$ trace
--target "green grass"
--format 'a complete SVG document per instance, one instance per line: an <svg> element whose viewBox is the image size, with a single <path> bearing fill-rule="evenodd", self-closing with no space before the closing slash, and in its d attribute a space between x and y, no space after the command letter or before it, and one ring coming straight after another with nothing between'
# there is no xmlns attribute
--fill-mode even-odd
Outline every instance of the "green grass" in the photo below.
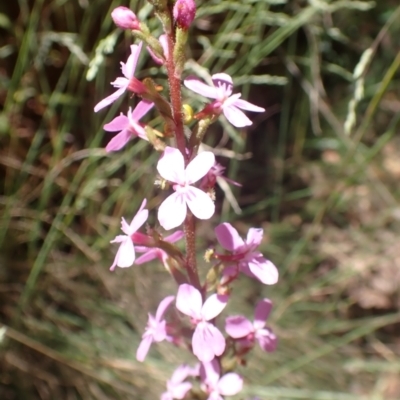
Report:
<svg viewBox="0 0 400 400"><path fill-rule="evenodd" d="M281 340L277 351L269 356L256 351L242 372L246 378L246 390L241 398L257 396L263 399L343 399L388 400L400 397L398 351L395 346L400 317L397 300L399 259L395 249L399 231L398 155L400 144L396 136L399 126L398 72L400 59L397 53L400 11L389 1L376 3L361 1L217 1L199 2L198 17L188 51L189 61L185 72L206 76L223 71L232 75L244 97L267 109L267 116L254 116L255 123L247 132L235 130L223 120L212 127L206 142L215 145L221 138L224 147L237 153L252 152L252 159L226 159L229 178L245 183L242 189L233 188L243 212L238 216L219 193L220 216L212 222L231 220L244 235L249 226L263 226L267 235L263 250L281 270L280 283L270 289L243 279L229 310L251 314L252 305L261 296L269 296L275 303L271 324ZM143 365L135 360L136 349L149 311L153 312L162 295L175 291L159 264L109 272L114 249L108 242L118 233L120 216L131 217L146 196L153 211L160 203L153 185L157 157L144 142L133 143L120 153L107 155L102 147L107 137L101 126L119 112L122 102L95 116L92 106L110 91L109 81L113 80L132 40L129 35L115 30L108 14L120 2L97 0L95 8L86 1L36 0L33 6L22 0L16 5L1 5L0 78L0 186L0 321L7 329L0 332L0 393L7 399L157 399L174 367L182 362L180 353L165 344L155 347ZM143 56L138 70L164 83L165 77ZM142 1L130 5L141 17L151 17L151 8ZM211 225L205 225L204 240L213 240ZM372 49L369 62L359 63L365 50ZM91 63L91 81L86 80L89 63L97 54L96 63ZM158 36L160 28L154 20L150 24ZM364 68L353 79L357 64Z"/></svg>

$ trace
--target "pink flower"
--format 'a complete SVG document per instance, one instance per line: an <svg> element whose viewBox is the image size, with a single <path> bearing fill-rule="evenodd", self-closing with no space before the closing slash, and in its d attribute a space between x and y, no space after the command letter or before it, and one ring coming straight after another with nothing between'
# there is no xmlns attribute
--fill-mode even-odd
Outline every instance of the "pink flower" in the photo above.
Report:
<svg viewBox="0 0 400 400"><path fill-rule="evenodd" d="M167 381L167 391L161 395L161 400L166 400L183 399L187 393L192 387L192 384L188 382L184 382L187 377L192 376L199 376L198 368L192 368L185 364L178 367L173 374L170 380Z"/></svg>
<svg viewBox="0 0 400 400"><path fill-rule="evenodd" d="M144 224L148 217L148 210L143 208L146 206L146 199L144 199L139 210L135 216L132 220L130 226L123 217L121 223L121 230L126 234L117 236L109 243L120 243L120 246L118 250L113 263L109 270L114 270L116 266L123 268L130 267L134 263L135 259L135 250L131 236Z"/></svg>
<svg viewBox="0 0 400 400"><path fill-rule="evenodd" d="M209 171L204 177L201 182L201 188L207 189L209 188L213 188L218 181L220 182L220 179L224 180L227 182L239 187L243 186L241 184L228 178L223 175L225 171L225 167L220 164L216 162L215 163Z"/></svg>
<svg viewBox="0 0 400 400"><path fill-rule="evenodd" d="M167 61L168 57L168 41L167 36L166 34L162 34L159 38L159 42L163 50L164 55L164 59L157 56L149 46L148 45L147 50L155 62L160 65L163 65L166 59Z"/></svg>
<svg viewBox="0 0 400 400"><path fill-rule="evenodd" d="M212 323L208 322L220 314L227 304L228 296L224 296L215 294L211 295L203 304L202 297L199 290L188 284L183 284L179 286L176 302L177 309L191 318L191 322L196 325L192 340L192 348L194 355L196 355L200 361L206 362L211 361L215 356L219 356L225 351L225 339L221 332Z"/></svg>
<svg viewBox="0 0 400 400"><path fill-rule="evenodd" d="M168 296L161 301L157 309L155 317L150 314L149 315L147 326L145 331L142 336L142 340L137 350L136 356L137 360L143 362L148 352L150 347L153 342L160 342L168 338L166 325L166 321L163 317L167 309L175 298L174 296Z"/></svg>
<svg viewBox="0 0 400 400"><path fill-rule="evenodd" d="M131 54L128 59L126 63L121 62L121 69L124 77L118 77L115 81L111 83L114 87L118 88L118 90L109 96L100 101L94 108L94 111L97 112L107 106L111 104L119 98L128 89L136 93L143 93L146 89L144 85L140 81L134 77L135 70L137 65L138 59L142 46L142 42L138 45L131 45Z"/></svg>
<svg viewBox="0 0 400 400"><path fill-rule="evenodd" d="M200 369L200 375L202 382L202 389L209 395L207 400L223 400L223 396L231 396L235 395L241 391L243 387L243 380L237 373L228 373L221 377L220 376L220 368L218 360L215 359L210 362L203 362Z"/></svg>
<svg viewBox="0 0 400 400"><path fill-rule="evenodd" d="M157 169L162 178L173 183L173 189L176 191L168 197L160 206L158 212L158 219L162 227L167 230L172 229L182 224L186 216L188 207L195 216L200 219L208 219L214 214L215 206L210 197L203 191L191 185L207 174L207 173L214 164L215 160L213 153L209 152L203 152L196 156L185 169L184 163L184 159L180 151L176 148L166 147L163 155L157 165Z"/></svg>
<svg viewBox="0 0 400 400"><path fill-rule="evenodd" d="M122 113L103 127L106 131L111 132L120 131L107 145L106 148L106 152L117 151L124 147L132 138L139 137L145 140L148 140L146 133L143 127L139 124L139 120L153 107L154 103L145 100L139 102L133 111L130 107L127 116Z"/></svg>
<svg viewBox="0 0 400 400"><path fill-rule="evenodd" d="M139 265L148 262L157 258L165 265L168 258L168 254L163 250L159 248L151 248L143 246L136 246L136 251L145 253L135 260L135 264ZM170 243L174 243L183 238L185 232L179 230L164 238L163 240Z"/></svg>
<svg viewBox="0 0 400 400"><path fill-rule="evenodd" d="M240 109L256 112L264 112L265 109L252 104L244 100L240 99L241 94L232 94L233 88L232 78L227 74L223 73L219 73L212 76L213 86L210 86L204 83L195 77L189 77L184 80L184 85L189 89L205 97L215 99L208 107L212 113L219 115L223 112L225 116L231 124L238 128L251 125L253 124L250 120Z"/></svg>
<svg viewBox="0 0 400 400"><path fill-rule="evenodd" d="M250 276L258 278L263 284L272 285L278 282L278 270L272 262L264 258L257 248L261 243L263 234L263 229L259 228L251 228L249 229L246 241L241 238L235 228L229 223L222 223L215 228L215 232L219 243L225 249L232 252L232 256L228 256L221 255L219 259L237 263L241 271Z"/></svg>
<svg viewBox="0 0 400 400"><path fill-rule="evenodd" d="M225 329L229 336L235 339L244 339L240 342L247 347L251 347L255 340L257 340L260 346L264 351L271 352L275 350L277 345L277 337L270 329L265 328L267 319L270 313L272 306L272 302L268 299L264 299L259 301L256 307L254 317L254 321L253 323L243 316L231 316L226 318L226 322Z"/></svg>
<svg viewBox="0 0 400 400"><path fill-rule="evenodd" d="M138 30L140 29L138 17L128 8L123 6L119 6L112 11L111 16L114 22L119 28L124 29Z"/></svg>
<svg viewBox="0 0 400 400"><path fill-rule="evenodd" d="M176 0L173 10L173 15L176 22L178 26L185 30L189 29L189 28L193 21L195 17L196 11L196 4L194 0Z"/></svg>

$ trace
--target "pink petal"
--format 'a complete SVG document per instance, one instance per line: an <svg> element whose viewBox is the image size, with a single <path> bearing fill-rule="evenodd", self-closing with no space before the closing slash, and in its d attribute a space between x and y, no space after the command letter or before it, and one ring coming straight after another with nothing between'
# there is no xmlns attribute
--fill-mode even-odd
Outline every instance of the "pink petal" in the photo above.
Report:
<svg viewBox="0 0 400 400"><path fill-rule="evenodd" d="M219 380L218 385L218 389L220 394L224 396L231 396L235 395L241 391L243 387L243 380L238 374L234 373L227 373Z"/></svg>
<svg viewBox="0 0 400 400"><path fill-rule="evenodd" d="M172 398L175 399L183 399L187 393L192 387L192 384L188 382L184 382L176 386L171 390Z"/></svg>
<svg viewBox="0 0 400 400"><path fill-rule="evenodd" d="M153 108L154 104L154 103L151 102L146 100L141 100L137 105L133 111L130 117L136 121L138 121Z"/></svg>
<svg viewBox="0 0 400 400"><path fill-rule="evenodd" d="M254 249L260 245L262 241L263 235L263 229L261 228L250 228L248 232L246 240L246 244L254 248Z"/></svg>
<svg viewBox="0 0 400 400"><path fill-rule="evenodd" d="M190 162L186 168L186 180L189 185L196 182L207 174L214 165L215 163L215 157L213 153L208 151L205 151L200 153Z"/></svg>
<svg viewBox="0 0 400 400"><path fill-rule="evenodd" d="M208 321L215 318L215 317L219 315L226 306L228 301L228 296L226 295L221 295L213 294L206 300L202 308L201 314L206 321Z"/></svg>
<svg viewBox="0 0 400 400"><path fill-rule="evenodd" d="M196 217L203 220L211 218L215 211L215 204L207 194L203 191L193 186L189 186L185 195L185 199L188 206L191 211L194 215Z"/></svg>
<svg viewBox="0 0 400 400"><path fill-rule="evenodd" d="M128 79L131 79L134 75L138 60L142 46L143 42L140 42L139 45L131 45L131 54L128 58L128 59L126 63L127 64L121 63L121 67L123 75Z"/></svg>
<svg viewBox="0 0 400 400"><path fill-rule="evenodd" d="M258 331L257 330L256 337L260 346L264 351L268 352L272 352L276 349L278 341L276 335L271 332L271 331L267 329L263 329Z"/></svg>
<svg viewBox="0 0 400 400"><path fill-rule="evenodd" d="M123 148L132 138L132 133L128 130L130 129L124 129L118 134L109 141L105 149L108 153L109 152L117 151Z"/></svg>
<svg viewBox="0 0 400 400"><path fill-rule="evenodd" d="M110 270L114 270L115 266L117 266L121 268L126 268L132 266L135 260L135 251L134 246L131 239L127 236L125 241L121 242L121 243L116 255L113 263L111 267L110 266Z"/></svg>
<svg viewBox="0 0 400 400"><path fill-rule="evenodd" d="M131 133L132 135L136 135L142 139L148 141L148 138L145 130L138 122L131 118L130 114L128 112L128 116L130 125Z"/></svg>
<svg viewBox="0 0 400 400"><path fill-rule="evenodd" d="M117 131L121 131L129 127L129 122L128 117L121 113L120 115L116 117L110 122L104 125L103 128L105 131L112 132Z"/></svg>
<svg viewBox="0 0 400 400"><path fill-rule="evenodd" d="M157 258L159 249L147 249L145 253L136 259L135 262L136 265L140 265L147 262L151 261ZM143 248L139 248L137 245L135 248L137 252L141 252L139 251Z"/></svg>
<svg viewBox="0 0 400 400"><path fill-rule="evenodd" d="M166 34L162 34L159 38L159 41L163 49L164 53L166 59L168 59L169 55L168 56L169 51L168 46L168 41L167 36Z"/></svg>
<svg viewBox="0 0 400 400"><path fill-rule="evenodd" d="M160 175L165 179L171 182L183 184L185 183L185 172L184 160L183 156L179 150L175 148L170 147L166 147L164 151L163 155L158 162L157 169Z"/></svg>
<svg viewBox="0 0 400 400"><path fill-rule="evenodd" d="M231 316L226 318L225 325L225 330L229 336L235 339L242 338L248 335L254 331L253 324L249 320L242 316Z"/></svg>
<svg viewBox="0 0 400 400"><path fill-rule="evenodd" d="M168 296L162 300L159 305L157 309L155 319L158 321L160 321L166 311L175 298L175 296Z"/></svg>
<svg viewBox="0 0 400 400"><path fill-rule="evenodd" d="M212 360L215 356L220 356L224 352L226 344L225 339L221 332L215 326L210 323L206 322L200 322L197 326L193 334L192 341L193 354L197 356L200 361L204 362L208 362Z"/></svg>
<svg viewBox="0 0 400 400"><path fill-rule="evenodd" d="M268 285L272 285L277 283L279 275L277 269L274 264L270 261L263 258L258 258L260 259L249 261L248 266L251 272L255 276L263 283Z"/></svg>
<svg viewBox="0 0 400 400"><path fill-rule="evenodd" d="M184 232L180 230L177 230L177 231L170 235L165 237L164 240L170 243L174 243L178 241L184 237Z"/></svg>
<svg viewBox="0 0 400 400"><path fill-rule="evenodd" d="M224 73L220 73L212 75L212 79L213 83L216 88L223 88L224 96L226 97L231 95L233 88L233 83L232 79L228 74Z"/></svg>
<svg viewBox="0 0 400 400"><path fill-rule="evenodd" d="M136 353L136 357L138 361L143 362L148 352L153 341L153 339L151 335L145 335L147 334L143 335L143 336Z"/></svg>
<svg viewBox="0 0 400 400"><path fill-rule="evenodd" d="M254 324L255 329L260 329L264 327L267 319L271 311L272 307L272 303L269 299L265 298L257 303L257 305L255 309L255 313Z"/></svg>
<svg viewBox="0 0 400 400"><path fill-rule="evenodd" d="M239 235L237 231L231 224L227 223L222 223L215 228L215 232L218 241L223 248L229 251L233 252L239 249L244 246L244 241Z"/></svg>
<svg viewBox="0 0 400 400"><path fill-rule="evenodd" d="M237 107L238 108L249 111L258 112L264 112L265 110L264 108L260 107L241 99L238 99L234 101L233 105Z"/></svg>
<svg viewBox="0 0 400 400"><path fill-rule="evenodd" d="M122 87L109 96L100 101L94 108L94 112L97 112L102 109L116 101L126 90L126 88L124 87Z"/></svg>
<svg viewBox="0 0 400 400"><path fill-rule="evenodd" d="M217 385L220 377L220 367L218 359L215 358L209 362L205 362L201 363L200 368L200 374L201 382L204 383L211 388L216 388Z"/></svg>
<svg viewBox="0 0 400 400"><path fill-rule="evenodd" d="M238 128L239 128L252 125L252 121L239 109L233 105L228 105L230 106L223 106L223 112L225 116L231 124Z"/></svg>
<svg viewBox="0 0 400 400"><path fill-rule="evenodd" d="M184 314L189 316L195 319L199 320L201 319L202 299L200 292L192 286L188 284L183 284L179 286L176 302L176 308Z"/></svg>
<svg viewBox="0 0 400 400"><path fill-rule="evenodd" d="M184 86L193 91L205 97L209 98L216 99L218 95L218 93L215 87L210 86L204 83L197 78L192 76L187 78L184 81Z"/></svg>
<svg viewBox="0 0 400 400"><path fill-rule="evenodd" d="M184 364L180 366L174 371L174 372L171 378L168 382L172 385L176 385L182 382L189 376L192 369L188 365Z"/></svg>
<svg viewBox="0 0 400 400"><path fill-rule="evenodd" d="M174 228L182 224L185 219L187 212L186 202L185 195L181 193L175 192L165 199L158 209L158 219L160 224L165 230L169 230Z"/></svg>
<svg viewBox="0 0 400 400"><path fill-rule="evenodd" d="M149 211L143 208L146 206L147 199L144 199L139 210L133 219L129 227L130 234L135 233L146 221L148 217Z"/></svg>

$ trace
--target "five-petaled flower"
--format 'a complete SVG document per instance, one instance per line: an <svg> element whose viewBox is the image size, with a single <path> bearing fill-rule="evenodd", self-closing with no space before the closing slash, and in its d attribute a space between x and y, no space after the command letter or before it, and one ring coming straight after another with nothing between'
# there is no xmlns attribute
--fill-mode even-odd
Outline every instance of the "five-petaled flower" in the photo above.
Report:
<svg viewBox="0 0 400 400"><path fill-rule="evenodd" d="M232 78L228 74L222 73L212 75L213 86L210 86L204 83L195 77L189 77L184 80L184 85L189 89L205 97L210 98L215 100L205 108L201 114L214 114L218 115L224 113L225 116L231 124L238 128L246 126L252 125L251 120L239 109L256 112L265 112L264 108L252 104L244 100L240 99L242 93L232 94L233 88Z"/></svg>
<svg viewBox="0 0 400 400"><path fill-rule="evenodd" d="M124 147L132 138L139 137L145 140L148 140L145 130L139 122L140 119L153 107L154 103L145 100L139 102L133 111L130 107L127 116L121 113L120 115L116 117L110 122L104 125L104 130L111 132L120 131L114 138L110 140L106 147L106 152L117 151Z"/></svg>
<svg viewBox="0 0 400 400"><path fill-rule="evenodd" d="M97 112L107 106L111 104L115 101L128 90L140 94L146 91L145 87L134 75L142 46L142 42L138 45L131 45L131 54L128 58L126 63L121 62L121 69L124 76L122 77L118 77L115 81L111 83L114 87L119 88L114 93L100 101L94 108L94 111Z"/></svg>
<svg viewBox="0 0 400 400"><path fill-rule="evenodd" d="M202 388L208 395L207 400L223 400L225 396L231 396L235 395L241 391L243 386L243 379L238 374L230 372L220 377L220 366L217 359L214 359L210 362L202 362L200 369L200 376L202 383Z"/></svg>
<svg viewBox="0 0 400 400"><path fill-rule="evenodd" d="M236 264L242 272L252 277L256 276L263 284L272 285L278 282L278 271L275 265L270 261L264 258L257 248L261 243L263 234L263 229L259 228L250 228L245 241L240 237L236 229L230 223L223 223L214 228L218 241L222 247L232 253L232 255L217 255L217 257L230 264Z"/></svg>
<svg viewBox="0 0 400 400"><path fill-rule="evenodd" d="M173 296L168 296L161 301L157 309L155 317L153 315L149 314L148 322L144 333L142 336L142 340L137 350L136 356L137 360L143 362L153 342L160 342L168 338L166 321L163 317L167 309L173 301L175 297Z"/></svg>
<svg viewBox="0 0 400 400"><path fill-rule="evenodd" d="M170 380L167 381L167 391L161 395L161 400L166 400L183 399L187 393L192 387L192 383L184 381L189 377L194 376L199 376L199 367L191 367L185 364L178 367L174 372Z"/></svg>
<svg viewBox="0 0 400 400"><path fill-rule="evenodd" d="M253 323L243 316L230 316L226 318L225 329L229 336L235 339L240 339L239 342L243 347L252 347L256 339L260 346L264 351L271 352L275 350L277 345L277 337L270 329L266 328L266 321L270 313L272 306L272 302L268 299L264 298L258 302L255 311Z"/></svg>
<svg viewBox="0 0 400 400"><path fill-rule="evenodd" d="M109 243L120 243L120 246L118 250L113 263L109 270L114 270L116 266L123 268L132 266L135 260L135 250L134 245L132 240L132 236L146 221L148 217L148 210L144 208L146 205L146 199L144 199L139 210L135 216L132 220L131 224L128 224L124 218L122 218L121 225L121 230L126 234L117 236Z"/></svg>
<svg viewBox="0 0 400 400"><path fill-rule="evenodd" d="M215 206L210 197L203 191L191 185L207 174L216 161L213 153L206 151L199 154L185 167L184 162L184 158L180 151L176 148L166 147L163 155L157 165L157 169L161 177L172 183L175 193L171 194L160 206L158 212L158 219L162 227L167 230L172 229L182 224L186 216L188 206L193 215L200 219L209 219L214 214Z"/></svg>
<svg viewBox="0 0 400 400"><path fill-rule="evenodd" d="M196 325L192 339L192 348L193 354L197 356L200 361L207 362L212 360L216 356L220 356L224 351L226 345L224 336L216 326L209 322L220 314L227 304L228 296L213 294L203 303L200 291L188 284L183 284L179 286L176 302L176 308L184 314L191 317L191 322Z"/></svg>

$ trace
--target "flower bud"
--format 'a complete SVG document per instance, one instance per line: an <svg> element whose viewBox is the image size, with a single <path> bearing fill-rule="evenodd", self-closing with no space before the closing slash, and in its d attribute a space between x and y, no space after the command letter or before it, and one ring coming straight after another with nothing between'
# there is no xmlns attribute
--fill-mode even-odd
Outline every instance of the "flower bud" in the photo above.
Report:
<svg viewBox="0 0 400 400"><path fill-rule="evenodd" d="M175 21L180 28L187 30L193 21L195 17L196 11L196 5L194 0L177 0L174 6L173 10L173 14Z"/></svg>
<svg viewBox="0 0 400 400"><path fill-rule="evenodd" d="M138 30L140 29L139 25L139 21L136 15L128 8L123 6L119 6L112 11L111 16L114 22L119 28L123 29Z"/></svg>

